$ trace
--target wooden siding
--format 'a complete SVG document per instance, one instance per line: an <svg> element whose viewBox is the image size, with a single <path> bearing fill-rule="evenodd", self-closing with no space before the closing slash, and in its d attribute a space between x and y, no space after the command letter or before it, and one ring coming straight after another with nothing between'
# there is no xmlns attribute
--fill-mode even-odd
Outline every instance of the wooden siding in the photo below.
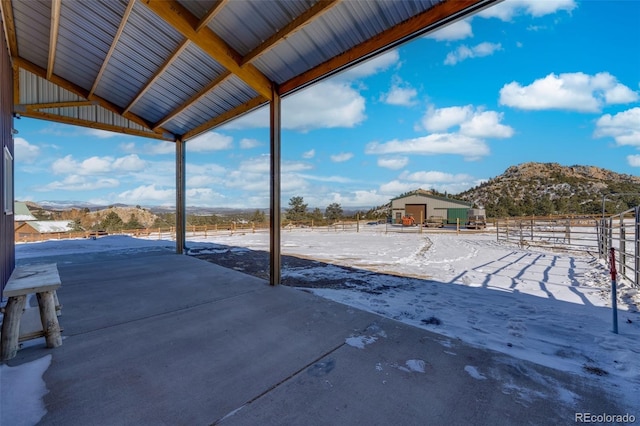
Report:
<svg viewBox="0 0 640 426"><path fill-rule="evenodd" d="M7 147L12 156L14 155L14 148L12 131L13 127L12 104L13 106L13 74L9 56L7 42L2 31L0 47L0 142L3 161L0 161L0 206L5 206L5 196L13 196L10 194L5 194L4 188L5 184L4 153L4 147ZM3 290L15 265L14 228L14 219L13 215L8 215L4 213L4 207L0 213L0 289ZM9 200L12 204L14 200ZM11 180L13 183L13 176Z"/></svg>

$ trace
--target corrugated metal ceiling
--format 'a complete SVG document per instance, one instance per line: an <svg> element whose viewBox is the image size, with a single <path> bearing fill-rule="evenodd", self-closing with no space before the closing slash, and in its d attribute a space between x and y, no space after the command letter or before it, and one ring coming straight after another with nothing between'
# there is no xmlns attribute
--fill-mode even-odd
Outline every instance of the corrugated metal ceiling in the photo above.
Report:
<svg viewBox="0 0 640 426"><path fill-rule="evenodd" d="M169 140L190 138L269 101L273 82L279 86L281 95L285 95L418 35L493 4L498 0L321 0L212 0L204 1L182 0L6 0L1 3L4 26L15 67L21 69L16 87L20 102L14 108L24 115Z"/></svg>

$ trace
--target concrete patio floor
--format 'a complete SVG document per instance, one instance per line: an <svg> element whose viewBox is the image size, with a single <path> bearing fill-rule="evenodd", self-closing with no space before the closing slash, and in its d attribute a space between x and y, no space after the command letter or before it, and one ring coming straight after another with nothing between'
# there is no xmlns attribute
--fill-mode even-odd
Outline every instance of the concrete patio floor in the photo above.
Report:
<svg viewBox="0 0 640 426"><path fill-rule="evenodd" d="M43 398L47 412L39 424L52 425L314 425L427 425L574 424L575 412L620 413L615 400L598 388L598 380L565 373L469 345L420 329L317 297L304 291L282 286L272 287L260 279L198 259L159 250L28 258L24 263L57 262L63 285L58 294L62 308L63 346L46 350L44 343L26 346L8 365L17 366L50 354L53 359L43 378L49 392Z"/></svg>

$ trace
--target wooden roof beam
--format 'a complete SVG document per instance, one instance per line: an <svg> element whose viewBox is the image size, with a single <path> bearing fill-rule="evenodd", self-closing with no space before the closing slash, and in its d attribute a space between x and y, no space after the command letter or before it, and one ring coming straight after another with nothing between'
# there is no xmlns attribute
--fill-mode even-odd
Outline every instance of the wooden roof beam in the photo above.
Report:
<svg viewBox="0 0 640 426"><path fill-rule="evenodd" d="M181 138L186 141L195 137L213 128L217 127L250 111L268 102L270 100L265 97L260 95L245 103L234 108L210 120L182 135Z"/></svg>
<svg viewBox="0 0 640 426"><path fill-rule="evenodd" d="M230 72L226 71L221 74L213 80L197 93L190 98L177 108L172 111L153 125L153 129L163 126L172 119L188 108L192 105L198 102L212 90L221 84L231 76Z"/></svg>
<svg viewBox="0 0 640 426"><path fill-rule="evenodd" d="M120 24L109 49L109 50L104 59L101 67L89 92L89 96L93 95L106 69L111 57L113 54L120 38L134 6L136 0L129 0L127 7L120 22Z"/></svg>
<svg viewBox="0 0 640 426"><path fill-rule="evenodd" d="M469 14L501 0L447 0L386 30L366 41L283 83L280 88L283 95L301 88L361 60L365 60L386 48L393 46L418 33L422 32L427 28L451 17Z"/></svg>
<svg viewBox="0 0 640 426"><path fill-rule="evenodd" d="M112 112L138 124L143 127L153 131L157 134L172 134L166 130L160 128L152 129L150 124L140 117L130 112L126 114L122 114L122 109L106 100L94 94L90 96L88 91L54 74L47 80L54 84L79 96L90 101L96 101L98 105ZM15 58L15 66L26 70L42 78L46 79L47 71L40 67L22 58ZM165 137L163 139L169 139Z"/></svg>
<svg viewBox="0 0 640 426"><path fill-rule="evenodd" d="M22 116L27 117L51 121L67 124L108 131L118 133L126 134L148 138L157 139L171 142L175 142L175 137L168 138L166 134L150 132L113 125L69 117L65 117L49 113L38 111L27 111L21 113Z"/></svg>
<svg viewBox="0 0 640 426"><path fill-rule="evenodd" d="M236 75L258 93L271 100L271 81L255 67L251 64L239 65L242 59L240 55L221 38L207 27L203 27L198 33L195 29L200 21L176 0L141 0L148 8L170 25L177 31L197 45L204 51L229 71Z"/></svg>
<svg viewBox="0 0 640 426"><path fill-rule="evenodd" d="M15 24L12 5L11 0L0 0L0 12L2 16L3 25L3 29L7 42L8 42L9 52L11 58L19 56L18 55L17 41L15 29Z"/></svg>
<svg viewBox="0 0 640 426"><path fill-rule="evenodd" d="M99 103L95 101L71 101L69 102L58 102L48 103L28 104L24 105L26 111L37 111L42 109L59 108L64 108L86 106L90 106L99 105Z"/></svg>
<svg viewBox="0 0 640 426"><path fill-rule="evenodd" d="M49 80L53 74L57 45L59 26L60 15L61 7L61 0L52 0L51 5L51 20L50 25L49 48L48 60L47 69L47 80Z"/></svg>
<svg viewBox="0 0 640 426"><path fill-rule="evenodd" d="M230 0L217 0L210 8L204 16L200 20L194 29L197 33L203 28L207 26L210 21L217 15L228 2Z"/></svg>
<svg viewBox="0 0 640 426"><path fill-rule="evenodd" d="M282 28L242 58L241 63L243 65L252 61L267 51L311 22L316 19L339 3L339 0L323 0L316 3L311 7Z"/></svg>

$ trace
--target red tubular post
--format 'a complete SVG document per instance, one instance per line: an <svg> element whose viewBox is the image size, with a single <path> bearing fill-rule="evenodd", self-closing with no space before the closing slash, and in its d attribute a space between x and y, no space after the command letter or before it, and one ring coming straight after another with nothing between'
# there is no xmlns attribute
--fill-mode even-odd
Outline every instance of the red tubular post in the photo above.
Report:
<svg viewBox="0 0 640 426"><path fill-rule="evenodd" d="M618 335L617 303L617 285L616 281L617 277L617 273L615 265L615 249L610 247L610 256L609 260L610 264L610 270L612 286L612 300L613 322L613 332Z"/></svg>

